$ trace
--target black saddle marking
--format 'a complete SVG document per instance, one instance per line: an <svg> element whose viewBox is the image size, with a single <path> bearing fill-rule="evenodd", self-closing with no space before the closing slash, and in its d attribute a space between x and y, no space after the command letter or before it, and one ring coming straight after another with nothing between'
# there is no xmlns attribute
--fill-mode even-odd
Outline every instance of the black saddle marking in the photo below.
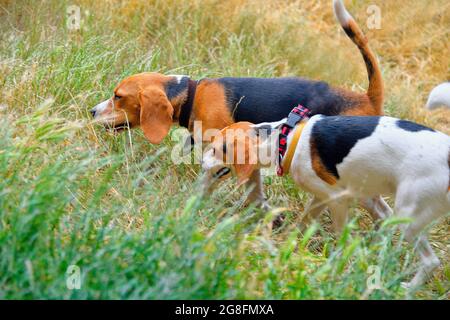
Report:
<svg viewBox="0 0 450 320"><path fill-rule="evenodd" d="M346 99L326 83L321 81L313 81L301 78L292 77L290 78L220 78L216 80L224 86L226 96L227 104L235 121L248 121L253 123L272 122L278 121L288 116L291 110L299 104L303 105L311 111L311 115L319 114L330 115L338 115L344 110L352 107L357 102Z"/></svg>
<svg viewBox="0 0 450 320"><path fill-rule="evenodd" d="M366 138L372 135L379 123L381 117L371 116L332 116L330 117L325 117L315 122L311 132L311 136L317 149L319 155L324 165L335 177L339 179L339 174L336 166L342 162L359 140Z"/></svg>
<svg viewBox="0 0 450 320"><path fill-rule="evenodd" d="M396 125L400 128L407 131L413 132L424 131L428 131L435 132L435 130L419 124L405 120L397 120Z"/></svg>

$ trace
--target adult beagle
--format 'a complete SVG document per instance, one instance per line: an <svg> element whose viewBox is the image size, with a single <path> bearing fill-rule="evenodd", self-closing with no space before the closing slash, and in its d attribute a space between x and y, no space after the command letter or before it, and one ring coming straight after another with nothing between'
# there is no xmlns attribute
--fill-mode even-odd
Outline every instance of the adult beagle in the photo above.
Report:
<svg viewBox="0 0 450 320"><path fill-rule="evenodd" d="M210 191L214 182L225 179L229 171L234 172L240 184L248 180L254 170L277 162L285 172L289 171L295 182L305 190L313 194L314 198L305 211L306 220L316 218L327 205L330 210L334 230L339 233L345 225L351 200L356 199L362 202L375 219L382 219L392 213L389 207L375 201L379 194L395 194L395 213L402 217L411 218L411 222L403 227L406 241L413 242L418 238L417 249L421 259L421 266L408 286L415 287L423 283L439 263L426 237L419 234L431 221L450 213L450 137L444 134L418 124L389 117L371 116L352 117L348 116L337 116L325 117L317 114L308 120L294 125L293 130L287 133L287 151L284 157L279 161L278 143L284 135L278 131L286 121L253 125L248 122L239 122L222 129L209 148L205 150L202 167L206 172L204 189ZM271 161L262 161L268 154ZM261 133L269 131L266 136Z"/></svg>
<svg viewBox="0 0 450 320"><path fill-rule="evenodd" d="M330 87L327 83L299 78L225 78L194 80L186 76L163 75L158 73L143 73L131 76L120 82L115 89L112 97L94 107L91 111L92 116L99 122L116 131L120 131L125 128L141 127L146 138L153 144L160 144L173 124L178 124L193 131L193 121L202 121L202 133L209 129L221 129L237 121L248 121L255 123L277 121L287 116L293 106L299 103L308 106L313 114L336 115L383 115L383 84L381 72L376 58L368 45L368 41L355 21L348 12L341 0L334 0L334 13L346 33L359 49L365 61L369 79L369 86L366 93L358 93L343 89ZM256 185L250 196L250 200L263 200L259 175L255 173L250 182Z"/></svg>

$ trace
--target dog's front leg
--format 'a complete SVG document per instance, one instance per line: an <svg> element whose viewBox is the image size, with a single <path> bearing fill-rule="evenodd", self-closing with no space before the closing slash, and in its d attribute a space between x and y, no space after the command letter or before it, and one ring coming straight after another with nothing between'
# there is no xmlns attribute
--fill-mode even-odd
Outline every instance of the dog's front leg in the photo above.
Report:
<svg viewBox="0 0 450 320"><path fill-rule="evenodd" d="M347 199L341 199L334 201L329 204L330 212L331 213L332 225L333 230L336 236L340 236L347 222L348 218L348 210L349 208Z"/></svg>
<svg viewBox="0 0 450 320"><path fill-rule="evenodd" d="M266 210L270 209L269 205L268 205L264 196L262 181L260 169L255 169L246 183L246 186L247 190L251 190L247 198L247 203L253 203L265 210Z"/></svg>
<svg viewBox="0 0 450 320"><path fill-rule="evenodd" d="M375 221L385 219L391 216L392 216L393 212L391 208L390 207L381 196L377 196L373 198L363 199L361 202L361 206L369 212L372 217Z"/></svg>
<svg viewBox="0 0 450 320"><path fill-rule="evenodd" d="M302 219L302 225L308 225L318 217L323 211L327 206L327 203L322 200L323 199L318 198L314 195L307 205L304 212Z"/></svg>

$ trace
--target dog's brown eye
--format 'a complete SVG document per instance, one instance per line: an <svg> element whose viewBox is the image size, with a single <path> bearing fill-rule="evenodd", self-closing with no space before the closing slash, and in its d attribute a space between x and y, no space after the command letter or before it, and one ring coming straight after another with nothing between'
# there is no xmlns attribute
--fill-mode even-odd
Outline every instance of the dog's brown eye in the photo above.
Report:
<svg viewBox="0 0 450 320"><path fill-rule="evenodd" d="M115 94L114 96L114 100L116 100L116 101L122 98L122 97Z"/></svg>

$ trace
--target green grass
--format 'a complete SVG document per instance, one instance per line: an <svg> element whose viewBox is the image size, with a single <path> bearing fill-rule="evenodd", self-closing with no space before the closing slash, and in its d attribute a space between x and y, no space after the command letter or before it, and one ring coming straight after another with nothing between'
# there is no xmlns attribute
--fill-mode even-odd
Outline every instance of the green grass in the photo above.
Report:
<svg viewBox="0 0 450 320"><path fill-rule="evenodd" d="M8 1L0 3L0 82L2 87L0 118L0 298L7 299L120 299L209 299L213 298L314 299L390 299L407 297L400 283L409 279L417 264L412 249L398 238L395 219L375 231L364 213L355 208L356 217L339 240L330 235L328 218L300 233L295 220L309 196L297 188L290 179L267 177L265 183L271 206L287 207L290 222L280 232L272 233L267 226L273 215L242 205L244 194L230 183L223 186L209 199L201 199L198 194L199 165L173 165L169 153L176 142L169 136L162 146L150 146L140 130L115 136L90 122L88 109L111 94L111 90L125 76L144 71L188 74L196 78L228 75L261 77L300 75L327 80L333 84L365 86L365 70L357 51L345 37L336 38L336 22L321 12L332 12L327 0L319 9L314 6L272 2L257 6L251 1L132 1L123 4L99 1L76 1L81 8L83 21L81 31L69 32L65 26L64 14L69 2L52 0L39 4L28 1ZM417 292L412 298L447 299L450 286L448 219L432 229L432 241L443 264L432 280ZM387 102L388 113L399 116L412 115L404 106L417 100L409 83L397 82L398 70L387 63L382 66L391 92ZM71 265L81 267L81 290L68 290L66 269ZM366 285L371 264L381 269L382 290L368 291ZM354 58L355 64L335 63L347 61L349 53ZM352 10L364 12L361 6L351 6ZM428 78L421 78L419 85L426 85Z"/></svg>

